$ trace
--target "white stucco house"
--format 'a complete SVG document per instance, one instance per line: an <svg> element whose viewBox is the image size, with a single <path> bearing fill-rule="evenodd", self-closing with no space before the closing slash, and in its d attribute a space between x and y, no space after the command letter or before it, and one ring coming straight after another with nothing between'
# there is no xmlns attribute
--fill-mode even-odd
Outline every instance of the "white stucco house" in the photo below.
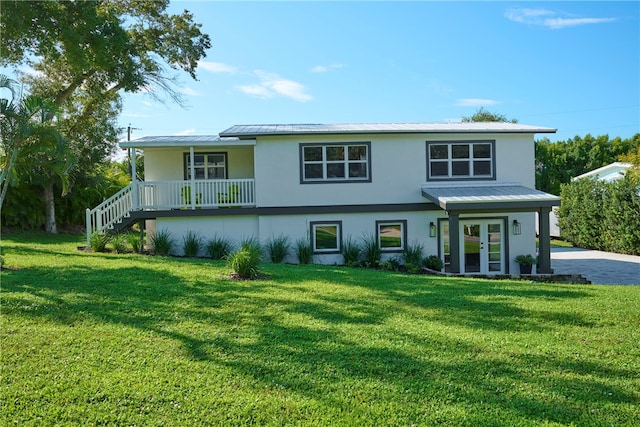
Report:
<svg viewBox="0 0 640 427"><path fill-rule="evenodd" d="M309 239L314 251L314 263L342 264L341 246L347 237L357 241L364 236L375 236L386 257L398 256L406 245L416 243L423 245L426 255L435 254L445 261L445 271L464 274L501 274L518 273L515 255L536 253L536 228L540 229L538 273L550 273L549 211L560 203L559 197L535 190L534 134L553 133L556 129L509 123L375 123L369 124L236 125L215 136L149 136L119 145L144 152L145 182L136 181L106 202L87 212L87 235L109 228L119 228L136 221L145 221L149 233L165 229L178 240L190 230L206 239L218 235L237 242L252 236L262 242L285 234L293 242L301 238ZM293 254L288 261L297 262Z"/></svg>

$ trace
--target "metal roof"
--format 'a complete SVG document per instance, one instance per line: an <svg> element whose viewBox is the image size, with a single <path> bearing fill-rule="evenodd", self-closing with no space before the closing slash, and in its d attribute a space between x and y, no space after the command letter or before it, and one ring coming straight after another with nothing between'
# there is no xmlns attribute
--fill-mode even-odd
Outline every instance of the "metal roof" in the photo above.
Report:
<svg viewBox="0 0 640 427"><path fill-rule="evenodd" d="M254 138L260 136L331 134L377 134L384 133L388 134L401 133L530 133L555 133L557 129L511 123L489 122L456 122L452 123L353 123L331 124L274 124L252 125L235 125L219 134L224 137Z"/></svg>
<svg viewBox="0 0 640 427"><path fill-rule="evenodd" d="M518 209L529 210L544 207L559 206L560 198L554 195L516 184L492 184L492 185L448 187L431 187L426 185L422 187L422 195L445 210L462 210L507 209Z"/></svg>
<svg viewBox="0 0 640 427"><path fill-rule="evenodd" d="M222 137L218 135L190 135L186 136L148 136L133 140L118 143L123 148L165 147L203 146L220 145L250 145L255 144L255 140L251 143L247 141L242 141L238 138L234 137Z"/></svg>

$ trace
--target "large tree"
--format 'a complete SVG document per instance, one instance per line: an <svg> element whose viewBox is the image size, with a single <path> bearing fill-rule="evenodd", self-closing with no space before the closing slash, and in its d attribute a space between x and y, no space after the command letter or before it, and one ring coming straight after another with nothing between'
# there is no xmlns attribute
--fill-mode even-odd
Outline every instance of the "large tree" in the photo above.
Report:
<svg viewBox="0 0 640 427"><path fill-rule="evenodd" d="M201 25L193 22L193 15L187 11L177 15L167 14L168 0L66 1L26 2L4 0L0 9L0 30L4 36L0 40L0 65L9 66L27 65L36 72L22 76L33 92L43 99L50 99L60 118L56 123L60 131L68 140L78 162L70 177L81 173L80 166L90 166L105 159L115 145L117 132L115 117L120 113L121 93L143 91L161 99L166 95L172 100L180 102L179 93L175 90L176 76L172 70L185 72L195 80L198 61L205 56L210 44L209 36L200 31ZM50 169L57 163L36 162L37 168ZM47 198L53 188L49 180L43 191ZM46 173L31 173L35 177L47 177ZM55 212L49 206L46 212Z"/></svg>
<svg viewBox="0 0 640 427"><path fill-rule="evenodd" d="M462 122L501 122L518 123L518 119L508 119L505 115L498 113L493 113L481 107L471 116L462 116Z"/></svg>

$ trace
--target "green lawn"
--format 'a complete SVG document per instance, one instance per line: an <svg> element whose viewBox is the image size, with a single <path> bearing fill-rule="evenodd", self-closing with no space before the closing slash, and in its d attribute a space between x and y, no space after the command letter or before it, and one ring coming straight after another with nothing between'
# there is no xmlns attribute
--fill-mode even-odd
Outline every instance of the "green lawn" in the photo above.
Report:
<svg viewBox="0 0 640 427"><path fill-rule="evenodd" d="M256 281L232 281L224 263L202 260L78 252L82 236L2 235L2 252L9 270L1 272L0 346L2 367L0 425L142 425L146 426L245 425L409 426L414 425L515 425L640 426L640 287L587 286L456 279L327 266L263 265L268 278Z"/></svg>

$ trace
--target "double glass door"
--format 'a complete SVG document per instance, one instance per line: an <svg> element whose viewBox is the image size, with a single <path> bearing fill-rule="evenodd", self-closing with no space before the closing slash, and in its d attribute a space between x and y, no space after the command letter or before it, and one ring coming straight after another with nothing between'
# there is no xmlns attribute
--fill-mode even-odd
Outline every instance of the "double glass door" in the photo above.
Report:
<svg viewBox="0 0 640 427"><path fill-rule="evenodd" d="M505 273L504 252L504 221L497 219L469 219L460 221L460 273L493 274ZM443 245L441 249L445 256L445 267L450 272L450 266L448 262L450 260L448 223L444 222L441 235Z"/></svg>

